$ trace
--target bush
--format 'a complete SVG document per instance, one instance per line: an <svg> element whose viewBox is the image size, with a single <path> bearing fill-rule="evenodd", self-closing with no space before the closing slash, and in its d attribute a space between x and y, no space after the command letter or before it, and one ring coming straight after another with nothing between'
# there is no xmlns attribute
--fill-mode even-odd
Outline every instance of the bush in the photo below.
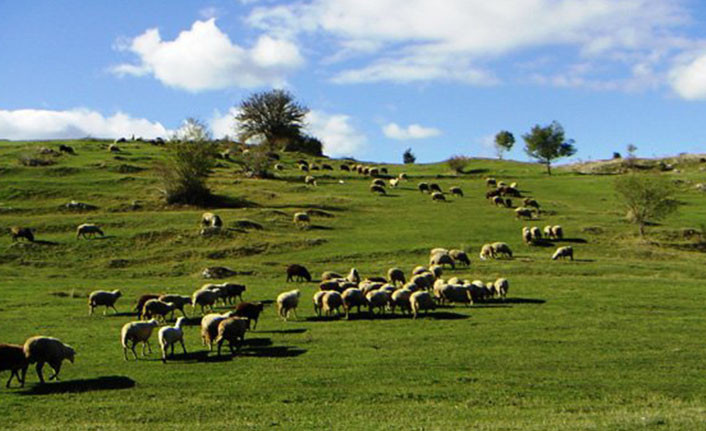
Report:
<svg viewBox="0 0 706 431"><path fill-rule="evenodd" d="M464 168L466 167L470 160L470 158L463 156L458 155L450 158L447 162L448 166L456 173L463 173Z"/></svg>
<svg viewBox="0 0 706 431"><path fill-rule="evenodd" d="M268 155L269 153L263 145L251 146L243 155L241 163L246 176L256 178L271 178L273 177L270 171L272 160Z"/></svg>
<svg viewBox="0 0 706 431"><path fill-rule="evenodd" d="M677 202L674 198L675 190L674 185L664 178L649 176L642 176L635 174L631 174L618 178L615 182L614 187L619 200L626 212L627 220L639 226L640 235L644 237L646 225L664 218L677 210Z"/></svg>
<svg viewBox="0 0 706 431"><path fill-rule="evenodd" d="M211 192L207 185L207 181L215 162L216 147L213 143L196 141L180 141L176 140L168 142L167 147L168 155L166 161L157 166L158 174L163 184L163 193L168 204L187 204L203 206L208 204L212 197Z"/></svg>
<svg viewBox="0 0 706 431"><path fill-rule="evenodd" d="M284 151L291 152L301 152L312 156L319 157L323 156L323 145L320 140L312 136L305 135L295 139L290 139L284 147Z"/></svg>
<svg viewBox="0 0 706 431"><path fill-rule="evenodd" d="M403 153L403 160L404 164L414 164L416 160L416 158L412 152L410 147Z"/></svg>

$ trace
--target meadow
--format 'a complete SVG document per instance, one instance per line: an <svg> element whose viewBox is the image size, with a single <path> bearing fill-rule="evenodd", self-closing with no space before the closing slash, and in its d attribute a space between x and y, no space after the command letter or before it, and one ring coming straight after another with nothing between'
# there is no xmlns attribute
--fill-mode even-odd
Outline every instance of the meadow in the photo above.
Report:
<svg viewBox="0 0 706 431"><path fill-rule="evenodd" d="M385 165L392 176L405 171L410 179L381 197L369 192L370 178L338 170L341 161L328 161L336 170L316 172L318 187L307 187L294 162L300 155L282 155L286 169L270 180L244 178L232 162L221 161L209 183L228 205L214 209L232 230L213 237L199 236L201 208L163 205L153 164L164 156L164 148L130 141L119 154L108 153L106 141L81 140L67 142L3 142L0 146L0 227L29 226L35 230L36 243L13 243L8 233L0 236L0 342L20 343L35 334L54 336L77 349L75 364L64 363L60 381L39 385L33 366L28 370L26 387L3 388L9 373L1 373L2 430L240 429L337 430L696 430L706 426L705 257L706 194L692 187L706 178L699 162L677 164L678 171L660 173L679 182L679 213L650 228L647 239L638 238L636 226L627 223L613 191L614 175L585 175L560 167L549 178L540 165L507 161L473 159L462 174L453 173L445 164ZM119 340L120 327L132 319L133 302L143 293L170 292L189 295L205 282L200 271L214 265L231 267L239 274L227 280L246 284L245 301L272 301L282 291L299 288L302 293L297 319L283 322L269 305L240 353L219 358L201 345L197 318L186 329L186 353L162 364L154 336L150 356L125 362ZM326 269L344 273L356 266L363 277L384 275L394 265L410 273L415 266L428 264L429 249L436 247L468 249L472 266L448 271L443 275L488 281L503 276L511 282L507 301L442 307L416 320L398 315L371 318L365 313L350 320L316 317L310 301L318 283L285 283L285 266L300 262L317 278ZM511 210L494 207L485 200L485 176L518 183L523 195L538 199L543 209L539 221L518 221ZM554 245L573 245L576 261L551 261L555 247L530 247L521 243L521 226L562 224L566 239ZM122 290L117 313L87 315L86 294L96 289ZM59 155L51 166L25 167L17 160L43 146L55 148L61 143L73 146L77 155ZM459 185L466 195L435 203L415 188L419 181L435 181L445 189ZM512 260L480 261L477 256L482 243L506 241L516 254ZM84 222L100 224L107 237L77 241L75 227ZM314 210L310 229L297 229L291 221L293 212ZM95 205L96 210L75 212L64 207L71 199ZM263 230L237 228L239 219L260 223Z"/></svg>

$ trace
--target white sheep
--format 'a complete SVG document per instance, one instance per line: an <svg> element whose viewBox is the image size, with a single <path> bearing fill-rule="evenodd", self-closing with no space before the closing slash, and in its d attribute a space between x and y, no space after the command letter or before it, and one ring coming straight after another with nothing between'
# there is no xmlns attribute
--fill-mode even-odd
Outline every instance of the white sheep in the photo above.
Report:
<svg viewBox="0 0 706 431"><path fill-rule="evenodd" d="M402 313L409 312L411 311L409 299L413 292L410 290L405 288L401 288L394 291L390 298L390 304L391 312L394 314L396 307L399 307Z"/></svg>
<svg viewBox="0 0 706 431"><path fill-rule="evenodd" d="M510 249L509 245L503 242L495 242L491 244L491 245L493 249L493 256L496 257L499 255L502 255L506 257L512 258L513 256L512 250Z"/></svg>
<svg viewBox="0 0 706 431"><path fill-rule="evenodd" d="M430 266L435 265L443 266L444 265L450 265L452 269L455 268L455 262L453 258L447 253L438 253L433 255L430 259Z"/></svg>
<svg viewBox="0 0 706 431"><path fill-rule="evenodd" d="M218 332L218 327L220 322L225 319L236 315L236 311L231 311L222 314L214 313L207 314L201 318L201 333L202 343L205 347L208 343L209 351L212 351L212 342L216 339Z"/></svg>
<svg viewBox="0 0 706 431"><path fill-rule="evenodd" d="M311 176L306 176L305 179L305 184L308 185L316 186L317 184L315 177Z"/></svg>
<svg viewBox="0 0 706 431"><path fill-rule="evenodd" d="M394 179L390 179L389 182L391 188L396 188L399 184L400 179L398 178L392 178Z"/></svg>
<svg viewBox="0 0 706 431"><path fill-rule="evenodd" d="M418 275L428 271L428 269L424 266L420 266L422 265L415 267L412 272L412 275ZM430 255L433 256L433 255L434 254Z"/></svg>
<svg viewBox="0 0 706 431"><path fill-rule="evenodd" d="M95 237L99 233L103 238L104 233L97 225L89 223L85 223L77 226L77 239L81 237L85 238L91 237Z"/></svg>
<svg viewBox="0 0 706 431"><path fill-rule="evenodd" d="M42 336L34 336L26 340L23 347L23 350L29 364L37 363L36 370L41 384L44 383L42 369L45 363L48 363L54 371L53 375L49 377L49 380L55 379L59 381L58 376L61 369L62 362L65 358L74 364L75 351L72 347L63 343L57 338Z"/></svg>
<svg viewBox="0 0 706 431"><path fill-rule="evenodd" d="M357 307L357 312L360 313L360 307L366 305L367 303L365 296L362 290L358 288L348 288L342 292L343 308L348 320L350 315L350 311L353 307Z"/></svg>
<svg viewBox="0 0 706 431"><path fill-rule="evenodd" d="M368 303L369 311L370 315L374 315L374 311L376 308L379 310L380 314L384 314L385 308L388 304L390 299L390 296L388 292L384 290L374 290L366 293L366 299Z"/></svg>
<svg viewBox="0 0 706 431"><path fill-rule="evenodd" d="M307 226L310 224L310 219L309 215L305 212L298 212L294 214L293 219L293 223L298 226L300 227Z"/></svg>
<svg viewBox="0 0 706 431"><path fill-rule="evenodd" d="M442 248L434 248L430 250L430 257L440 253L445 254L449 254L450 251L448 249Z"/></svg>
<svg viewBox="0 0 706 431"><path fill-rule="evenodd" d="M544 235L548 238L555 238L553 237L552 226L550 225L548 225L544 227L543 231Z"/></svg>
<svg viewBox="0 0 706 431"><path fill-rule="evenodd" d="M485 260L496 257L495 256L495 252L493 247L492 244L484 244L481 249L479 256L481 260Z"/></svg>
<svg viewBox="0 0 706 431"><path fill-rule="evenodd" d="M466 266L470 266L471 262L469 257L465 251L457 249L453 249L449 251L449 254L455 262L460 263Z"/></svg>
<svg viewBox="0 0 706 431"><path fill-rule="evenodd" d="M542 239L542 235L541 230L537 227L531 227L530 229L530 233L533 241L538 241Z"/></svg>
<svg viewBox="0 0 706 431"><path fill-rule="evenodd" d="M341 279L344 277L338 273L331 271L326 271L322 273L321 278L322 281L326 281L336 279Z"/></svg>
<svg viewBox="0 0 706 431"><path fill-rule="evenodd" d="M503 278L498 278L492 285L494 289L494 290L502 299L506 299L507 293L509 289L509 282L507 279Z"/></svg>
<svg viewBox="0 0 706 431"><path fill-rule="evenodd" d="M560 225L556 225L551 228L552 232L552 236L556 239L559 240L563 239L563 230L561 226Z"/></svg>
<svg viewBox="0 0 706 431"><path fill-rule="evenodd" d="M526 226L522 228L522 239L524 243L528 245L532 243L532 234L530 228Z"/></svg>
<svg viewBox="0 0 706 431"><path fill-rule="evenodd" d="M404 273L401 269L397 268L390 268L387 274L389 283L395 284L399 281L403 286L406 282L406 279Z"/></svg>
<svg viewBox="0 0 706 431"><path fill-rule="evenodd" d="M430 272L436 278L440 278L443 274L443 267L440 265L431 265L428 272Z"/></svg>
<svg viewBox="0 0 706 431"><path fill-rule="evenodd" d="M429 292L425 291L418 291L413 293L410 297L410 307L412 311L413 318L416 319L420 311L424 310L425 314L431 309L435 309L435 304L433 299Z"/></svg>
<svg viewBox="0 0 706 431"><path fill-rule="evenodd" d="M297 288L294 290L288 291L280 294L277 298L277 308L279 316L286 321L288 319L290 312L297 318L296 311L299 302L300 292Z"/></svg>
<svg viewBox="0 0 706 431"><path fill-rule="evenodd" d="M184 354L187 354L183 339L184 336L183 327L185 321L185 317L179 317L176 322L175 326L166 326L159 329L158 338L162 353L162 361L166 363L167 350L171 345L171 355L174 356L174 346L177 341L181 344Z"/></svg>
<svg viewBox="0 0 706 431"><path fill-rule="evenodd" d="M357 269L352 267L349 273L346 278L349 282L356 283L360 283L360 275Z"/></svg>
<svg viewBox="0 0 706 431"><path fill-rule="evenodd" d="M218 334L216 340L215 340L218 346L218 356L221 356L221 348L224 341L228 341L232 355L234 352L234 345L237 345L237 349L239 350L244 340L245 334L249 327L249 319L242 317L229 317L219 322L218 329Z"/></svg>
<svg viewBox="0 0 706 431"><path fill-rule="evenodd" d="M88 299L89 315L93 315L94 309L98 306L105 306L104 315L105 315L109 306L117 313L118 312L114 305L117 300L121 297L121 290L113 290L112 292L99 290L91 292Z"/></svg>
<svg viewBox="0 0 706 431"><path fill-rule="evenodd" d="M323 298L327 292L328 291L320 290L316 292L315 292L312 298L315 313L319 316L321 316L321 314L323 307Z"/></svg>
<svg viewBox="0 0 706 431"><path fill-rule="evenodd" d="M564 258L569 257L572 261L574 260L573 255L573 248L570 246L566 246L562 247L559 247L555 252L552 257L552 260L556 260L560 258Z"/></svg>
<svg viewBox="0 0 706 431"><path fill-rule="evenodd" d="M160 316L164 322L166 320L166 315L173 312L174 308L173 304L167 303L162 301L158 299L151 299L144 303L143 309L141 314L143 319L148 319L154 316Z"/></svg>
<svg viewBox="0 0 706 431"><path fill-rule="evenodd" d="M154 319L147 321L137 321L126 323L121 330L121 342L123 349L125 360L128 360L127 352L128 348L128 342L132 342L130 348L136 360L137 358L135 347L137 343L143 343L142 350L142 355L145 356L145 348L147 348L151 354L151 347L149 343L149 339L152 333L153 329L159 326L158 320Z"/></svg>
<svg viewBox="0 0 706 431"><path fill-rule="evenodd" d="M224 225L220 217L216 214L209 212L207 212L202 214L201 224L205 227L209 227L219 229Z"/></svg>
<svg viewBox="0 0 706 431"><path fill-rule="evenodd" d="M180 310L185 317L186 315L184 308L185 305L192 305L192 301L191 297L185 295L171 294L160 295L159 300L172 305L172 319L174 316L174 310Z"/></svg>
<svg viewBox="0 0 706 431"><path fill-rule="evenodd" d="M342 295L338 292L334 290L326 292L322 299L322 311L329 317L335 310L340 316L340 309L343 305Z"/></svg>

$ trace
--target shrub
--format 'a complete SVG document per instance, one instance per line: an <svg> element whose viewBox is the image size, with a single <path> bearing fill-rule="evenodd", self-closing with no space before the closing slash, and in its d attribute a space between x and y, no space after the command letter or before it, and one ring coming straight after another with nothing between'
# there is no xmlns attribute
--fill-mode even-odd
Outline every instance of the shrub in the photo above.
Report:
<svg viewBox="0 0 706 431"><path fill-rule="evenodd" d="M448 166L456 173L463 173L464 168L466 167L470 160L471 159L465 156L457 155L450 158L447 162Z"/></svg>
<svg viewBox="0 0 706 431"><path fill-rule="evenodd" d="M619 201L626 212L626 218L631 222L638 225L641 237L645 235L645 227L648 223L661 220L677 210L677 202L674 198L675 190L673 184L664 178L631 174L617 179L614 185Z"/></svg>
<svg viewBox="0 0 706 431"><path fill-rule="evenodd" d="M284 147L284 151L293 152L301 152L312 156L319 157L323 156L323 145L320 140L312 136L306 135L294 139L290 139Z"/></svg>
<svg viewBox="0 0 706 431"><path fill-rule="evenodd" d="M416 158L412 152L410 147L403 153L403 160L404 164L414 164L416 160Z"/></svg>
<svg viewBox="0 0 706 431"><path fill-rule="evenodd" d="M207 204L213 195L207 185L207 181L215 162L216 146L210 142L174 140L167 144L167 160L157 166L158 173L163 185L163 193L168 204L187 204L203 206Z"/></svg>

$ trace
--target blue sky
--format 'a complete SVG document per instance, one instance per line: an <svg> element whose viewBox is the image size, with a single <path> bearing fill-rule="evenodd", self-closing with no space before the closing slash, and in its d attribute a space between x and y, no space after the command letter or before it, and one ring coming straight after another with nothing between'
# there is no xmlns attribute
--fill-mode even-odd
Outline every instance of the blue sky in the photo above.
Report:
<svg viewBox="0 0 706 431"><path fill-rule="evenodd" d="M131 1L109 2L67 1L0 2L0 138L21 139L139 136L166 136L178 128L186 117L197 117L211 126L215 135L234 134L233 108L252 92L285 87L312 110L308 120L310 132L324 141L327 154L397 162L405 148L411 147L421 162L439 161L456 154L493 157L492 137L500 130L510 130L518 140L508 158L525 159L521 136L534 125L560 121L579 150L574 159L601 159L634 143L640 156L671 155L681 152L705 152L706 132L706 14L696 0L405 0L319 0L295 2L235 1Z"/></svg>

